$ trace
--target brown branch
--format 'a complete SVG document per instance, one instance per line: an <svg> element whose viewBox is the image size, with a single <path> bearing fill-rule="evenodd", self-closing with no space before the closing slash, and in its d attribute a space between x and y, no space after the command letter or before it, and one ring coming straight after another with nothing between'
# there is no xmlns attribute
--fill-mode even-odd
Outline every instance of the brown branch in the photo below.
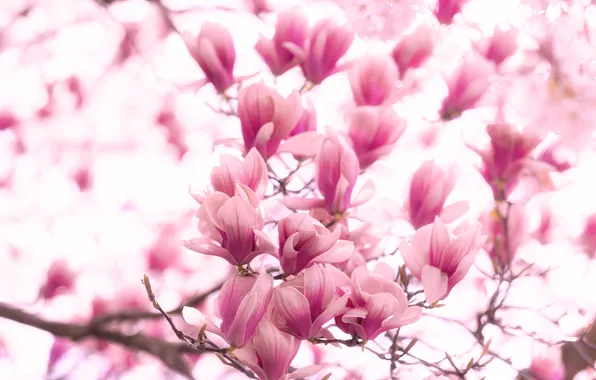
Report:
<svg viewBox="0 0 596 380"><path fill-rule="evenodd" d="M143 352L151 355L163 362L166 366L190 379L194 378L189 365L182 355L186 353L201 353L196 348L180 343L174 343L140 333L130 335L99 325L88 325L72 323L65 323L48 321L10 305L0 302L0 317L7 319L48 332L57 337L66 338L74 342L89 338L94 338L121 345L132 350Z"/></svg>
<svg viewBox="0 0 596 380"><path fill-rule="evenodd" d="M136 310L132 310L130 311L123 311L101 315L92 320L91 324L96 325L102 325L113 322L137 321L142 320L149 320L160 319L164 316L159 312ZM186 306L196 306L201 304L211 295L219 291L224 283L221 282L203 293L190 297L175 308L167 312L170 315L178 315L182 313L182 309Z"/></svg>

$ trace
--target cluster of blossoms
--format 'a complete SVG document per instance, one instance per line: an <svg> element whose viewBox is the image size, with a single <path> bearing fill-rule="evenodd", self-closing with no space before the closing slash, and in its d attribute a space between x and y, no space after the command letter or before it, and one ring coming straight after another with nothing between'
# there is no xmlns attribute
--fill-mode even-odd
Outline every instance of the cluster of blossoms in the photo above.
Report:
<svg viewBox="0 0 596 380"><path fill-rule="evenodd" d="M593 135L590 87L595 85L593 67L573 50L593 51L589 21L582 28L568 25L596 8L581 0L561 2L553 5L523 0L540 35L534 35L518 25L500 24L488 29L475 26L466 16L480 2L472 0L402 1L336 0L350 23L345 25L333 16L312 21L306 7L277 10L265 0L248 0L251 16L276 18L271 36L260 35L250 49L269 70L251 75L239 75L238 42L225 24L203 21L198 35L179 33L189 54L204 75L198 95L209 94L221 101L222 109L208 108L235 123L235 138L217 140L218 162L210 171L207 186L190 194L199 205L195 213L198 231L181 242L186 249L228 264L229 277L206 294L217 294L213 310L197 301L172 309L199 332L191 337L177 329L183 324L165 313L135 312L147 307L144 294L92 300L90 327L84 332L102 340L91 340L88 350L116 357L127 370L142 361L134 354L115 350L105 340L118 335L114 326L123 321L141 329L156 341L171 334L170 326L184 342L184 354L201 359L204 353L217 353L224 364L261 380L297 379L336 376L334 365L346 371L346 380L360 376L321 357L321 347L357 347L387 365L391 378L451 379L482 378L494 370L499 378L562 380L594 364L585 359L575 370L562 360L560 345L570 344L570 339L548 339L516 322L515 313L528 312L527 299L511 301L512 295L527 292L523 281L557 282L550 268L541 268L528 257L528 241L544 248L558 239L558 219L545 200L536 227L531 224L529 205L562 189ZM390 196L400 205L382 205L389 222L370 211L386 184L374 180L374 171L399 154L416 150L424 156L413 168L404 193ZM144 268L154 277L181 265L179 245L183 219L160 227L155 244L148 251ZM478 163L470 169L484 188L473 189L488 199L476 210L471 200L455 200L465 161L458 167L444 163L434 155L437 142L450 133L462 137L448 150ZM45 303L74 290L78 274L62 259L51 264L37 297ZM432 317L441 323L441 330L461 329L461 340L469 339L474 348L458 354L425 342L423 333ZM192 148L172 106L166 103L154 121L163 128L179 162ZM315 92L343 78L347 97L337 125L321 125L327 106ZM589 259L596 255L596 211L583 219L579 233L567 242ZM74 77L48 89L48 105L38 112L39 119L48 118L62 89L72 95L75 110L84 106L82 85ZM525 363L506 353L508 341L521 335L539 347ZM72 348L72 343L58 338L51 349L48 371ZM463 46L452 69L443 71L443 52L452 40ZM82 193L93 188L91 168L83 166L72 176ZM14 130L18 140L27 138L17 119L0 113L0 131ZM441 313L457 302L472 304L471 317L451 318ZM582 317L593 319L596 311L561 296L565 315L575 308ZM190 370L153 347L144 350L186 376ZM369 39L382 39L382 48L362 54L350 55ZM548 21L555 14L560 27L574 31L574 41L560 41L557 28ZM550 326L544 331L562 330L560 320L540 310L535 313ZM461 132L469 129L481 131L487 143L481 146ZM124 61L131 56L129 30L118 56ZM586 350L596 350L588 329L579 341ZM303 366L299 353L302 348L313 351L313 362ZM407 112L422 97L425 116ZM287 92L280 84L293 75L301 79ZM586 44L563 50L562 45L587 40ZM444 92L431 88L436 74ZM464 287L470 289L470 300L458 296ZM401 144L414 134L417 146ZM432 125L428 132L417 129L422 124ZM182 277L192 272L186 267L180 271Z"/></svg>
<svg viewBox="0 0 596 380"><path fill-rule="evenodd" d="M192 251L223 258L239 270L222 287L215 310L221 321L211 321L196 309L184 308L185 321L221 338L223 344L262 379L301 378L320 370L321 365L289 370L301 342L364 345L385 333L419 321L424 308L435 308L467 274L482 248L492 258L494 273L504 281L512 281L515 252L527 235L522 207L510 201L510 195L523 179L533 178L541 190L552 188L550 172L556 169L546 155L532 155L543 139L535 133L521 132L500 116L485 128L491 143L485 150L469 145L482 159L480 173L493 192L494 205L481 225L465 222L450 226L468 211L467 201L445 204L455 185L454 171L446 171L432 160L424 162L413 175L403 216L416 231L397 251L405 264L398 271L380 259L387 255L379 247L380 236L371 236L372 221L354 220L350 215L374 196L374 185L368 181L358 194L353 193L360 175L379 160L390 154L406 129L406 122L392 106L402 98L402 82L431 58L437 39L435 29L424 23L403 36L388 54L374 54L341 63L355 38L351 29L327 18L310 27L307 16L299 8L279 11L273 38L261 38L254 47L276 78L298 66L304 76L304 86L285 97L262 81L249 84L234 76L235 50L233 39L224 27L207 21L196 38L185 34L186 45L216 91L229 100L232 87L239 84L236 111L242 135L243 159L223 154L220 165L212 169L209 190L192 196L201 204L196 214L200 236L183 242ZM446 81L448 90L437 114L445 122L459 118L463 113L476 107L504 62L516 52L517 30L497 28L491 38L477 43ZM346 112L347 130L339 132L329 128L323 133L318 126L315 108L306 94L334 74L347 70L354 105ZM463 1L439 1L434 13L440 24L450 25L463 6ZM314 165L314 177L298 190L289 190L300 170ZM272 199L286 206L286 216L268 218ZM407 287L412 278L419 282L425 301L416 300ZM281 162L290 172L281 179L272 167ZM547 374L545 378L554 379L560 376Z"/></svg>

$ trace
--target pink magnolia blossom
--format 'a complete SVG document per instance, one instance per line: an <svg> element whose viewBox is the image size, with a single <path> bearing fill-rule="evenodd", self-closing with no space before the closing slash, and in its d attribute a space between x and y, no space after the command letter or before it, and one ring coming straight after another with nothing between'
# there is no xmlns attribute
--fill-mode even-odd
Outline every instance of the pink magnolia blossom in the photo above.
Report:
<svg viewBox="0 0 596 380"><path fill-rule="evenodd" d="M76 276L76 274L68 265L66 261L62 260L57 260L51 264L47 272L46 280L40 291L40 296L44 299L51 299L59 295L72 290Z"/></svg>
<svg viewBox="0 0 596 380"><path fill-rule="evenodd" d="M291 130L290 136L294 136L302 133L316 131L317 129L317 112L311 100L306 100L306 105L303 109L301 117L296 125L292 131Z"/></svg>
<svg viewBox="0 0 596 380"><path fill-rule="evenodd" d="M454 286L464 278L474 261L477 252L485 242L486 237L481 235L480 226L471 226L466 223L462 223L452 231L445 226L439 217L435 217L434 223L422 227L416 231L410 244L402 244L399 249L406 265L412 275L421 281L427 301L432 304L447 297Z"/></svg>
<svg viewBox="0 0 596 380"><path fill-rule="evenodd" d="M478 103L490 86L491 77L494 71L493 67L485 59L473 57L469 55L465 57L460 67L447 79L448 93L447 97L443 100L440 112L441 119L448 121L459 117L464 111L475 108Z"/></svg>
<svg viewBox="0 0 596 380"><path fill-rule="evenodd" d="M406 127L406 121L398 117L396 113L391 107L379 106L362 106L354 109L347 114L348 124L348 136L354 151L358 159L360 168L365 169L384 156L389 155L395 144L405 131Z"/></svg>
<svg viewBox="0 0 596 380"><path fill-rule="evenodd" d="M529 157L531 152L538 146L540 140L536 135L517 131L512 125L499 123L487 125L487 132L490 138L490 145L484 150L469 147L482 157L483 164L480 171L487 183L492 187L495 199L503 199L503 194L508 195L517 183L521 174L528 173L532 175L545 187L550 186L549 171L551 166Z"/></svg>
<svg viewBox="0 0 596 380"><path fill-rule="evenodd" d="M300 95L294 91L287 98L283 98L277 91L269 87L262 82L258 82L242 89L238 96L238 116L240 120L245 149L247 153L253 146L266 160L275 154L281 142L288 137L299 121L303 113Z"/></svg>
<svg viewBox="0 0 596 380"><path fill-rule="evenodd" d="M407 203L407 210L410 222L415 229L418 229L425 225L430 224L435 220L435 217L440 216L442 220L448 223L454 221L465 213L468 209L468 205L466 201L457 202L445 207L446 200L452 191L455 185L455 177L452 171L448 172L430 160L424 162L415 173L411 181Z"/></svg>
<svg viewBox="0 0 596 380"><path fill-rule="evenodd" d="M197 212L197 216L199 220L198 228L203 236L182 242L185 247L199 253L221 257L233 265L244 265L260 254L274 252L274 247L262 231L263 225L263 219L260 211L255 207L259 205L255 195L250 189L245 188L236 190L236 195L231 197L221 192L214 192L203 202Z"/></svg>
<svg viewBox="0 0 596 380"><path fill-rule="evenodd" d="M531 365L529 369L532 375L537 379L550 380L561 380L565 379L565 366L562 359L561 351L556 347L546 347L540 350L536 350L533 354Z"/></svg>
<svg viewBox="0 0 596 380"><path fill-rule="evenodd" d="M320 21L311 29L307 39L306 50L307 53L305 61L301 64L302 71L306 79L316 84L320 83L328 77L334 74L338 71L337 63L344 55L348 50L351 45L354 38L354 34L348 26L339 26L333 19L326 19Z"/></svg>
<svg viewBox="0 0 596 380"><path fill-rule="evenodd" d="M290 134L289 138L282 143L278 149L278 153L291 153L296 160L302 161L315 156L319 151L324 139L323 135L317 132L317 114L312 101L306 100L300 119Z"/></svg>
<svg viewBox="0 0 596 380"><path fill-rule="evenodd" d="M258 198L262 199L265 193L268 182L268 170L265 161L259 152L254 147L248 151L243 160L234 156L226 154L222 155L220 159L220 166L215 166L212 170L210 175L212 191L224 193L231 197L235 194L237 184L244 185L253 191ZM193 193L192 196L197 202L202 203L208 195L204 193Z"/></svg>
<svg viewBox="0 0 596 380"><path fill-rule="evenodd" d="M272 9L268 2L268 0L245 0L249 3L249 7L252 13L256 15L263 13L272 11Z"/></svg>
<svg viewBox="0 0 596 380"><path fill-rule="evenodd" d="M484 214L481 220L484 228L485 234L488 235L487 247L486 248L489 255L496 264L508 266L515 257L518 250L528 238L530 233L528 222L523 204L514 204L509 207L505 204L498 204L496 210L493 210ZM504 222L502 218L506 218L507 222L507 240L505 239L504 226Z"/></svg>
<svg viewBox="0 0 596 380"><path fill-rule="evenodd" d="M193 59L197 62L204 73L208 82L212 83L216 90L220 93L224 93L234 82L234 78L233 74L236 58L236 53L232 36L227 29L215 23L207 22L202 25L200 32L196 38L188 33L183 33L183 38L189 52Z"/></svg>
<svg viewBox="0 0 596 380"><path fill-rule="evenodd" d="M255 334L258 325L265 315L273 294L273 277L266 273L262 273L256 276L237 274L227 280L223 286L217 300L217 310L221 319L221 323L219 327L209 320L197 309L186 307L182 310L183 317L188 324L201 328L205 326L205 331L218 335L223 338L234 348L240 348L247 344Z"/></svg>
<svg viewBox="0 0 596 380"><path fill-rule="evenodd" d="M463 7L468 0L437 0L436 7L434 13L438 21L442 24L451 24L455 16L460 13Z"/></svg>
<svg viewBox="0 0 596 380"><path fill-rule="evenodd" d="M504 61L515 53L517 49L517 42L518 30L513 28L505 29L502 27L497 27L492 37L481 42L476 45L476 49L488 60L494 62L497 66L501 65Z"/></svg>
<svg viewBox="0 0 596 380"><path fill-rule="evenodd" d="M409 306L407 296L395 281L395 274L392 268L384 263L379 263L371 273L364 265L356 268L352 274L351 279L352 284L346 312L337 316L334 321L343 332L350 334L356 334L364 340L370 340L374 339L384 332L413 323L421 317L422 309L417 306Z"/></svg>
<svg viewBox="0 0 596 380"><path fill-rule="evenodd" d="M278 319L278 327L283 331L287 332L300 339L308 339L324 336L329 337L330 333L325 329L323 329L323 325L339 314L345 311L348 295L339 296L338 287L350 285L350 279L335 267L316 264L306 269L303 274L289 281L284 282L282 286L275 289L273 299L275 307L275 314Z"/></svg>
<svg viewBox="0 0 596 380"><path fill-rule="evenodd" d="M314 365L296 370L290 374L288 372L292 361L297 354L300 347L300 340L289 334L281 331L269 320L264 318L258 326L255 336L246 346L235 353L237 357L251 369L257 376L259 380L283 380L302 379L313 375L320 371L323 365Z"/></svg>
<svg viewBox="0 0 596 380"><path fill-rule="evenodd" d="M354 63L349 72L349 81L355 103L359 106L366 105L377 105L391 103L395 101L395 97L396 83L399 75L398 68L392 58L387 55L370 55L361 58Z"/></svg>
<svg viewBox="0 0 596 380"><path fill-rule="evenodd" d="M596 256L596 213L589 215L586 221L580 238L580 241L588 255L592 257Z"/></svg>
<svg viewBox="0 0 596 380"><path fill-rule="evenodd" d="M304 13L298 9L287 9L278 13L276 24L275 33L272 39L261 37L255 46L256 50L269 67L273 75L279 76L299 64L305 59L306 53L304 49L309 28L308 19Z"/></svg>
<svg viewBox="0 0 596 380"><path fill-rule="evenodd" d="M392 51L391 54L398 67L400 75L402 79L409 70L417 68L424 64L431 55L435 46L434 37L434 32L432 28L426 24L422 24L416 28L413 32L405 35L396 45Z"/></svg>
<svg viewBox="0 0 596 380"><path fill-rule="evenodd" d="M301 213L295 213L281 220L278 225L279 243L279 256L281 268L285 274L297 274L309 266L316 262L337 263L347 260L352 254L354 250L354 243L339 239L341 232L341 228L338 228L331 232L318 221L307 214Z"/></svg>

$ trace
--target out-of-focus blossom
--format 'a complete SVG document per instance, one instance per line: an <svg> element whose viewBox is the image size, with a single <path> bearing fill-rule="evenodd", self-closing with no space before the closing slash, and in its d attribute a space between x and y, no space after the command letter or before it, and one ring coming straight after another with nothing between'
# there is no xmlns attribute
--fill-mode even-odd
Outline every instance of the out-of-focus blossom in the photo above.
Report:
<svg viewBox="0 0 596 380"><path fill-rule="evenodd" d="M233 38L226 28L218 24L210 22L206 22L202 26L198 36L194 37L186 31L182 36L188 50L193 59L197 62L204 73L208 82L212 84L219 93L224 93L234 82L234 77L233 73L236 59L236 53Z"/></svg>
<svg viewBox="0 0 596 380"><path fill-rule="evenodd" d="M389 154L397 141L405 131L406 127L406 121L398 117L396 113L391 107L379 106L361 106L351 111L347 114L348 124L348 136L355 153L358 158L360 168L365 169L384 156Z"/></svg>
<svg viewBox="0 0 596 380"><path fill-rule="evenodd" d="M268 172L266 164L263 158L255 148L251 148L248 152L243 160L232 155L225 154L220 157L220 166L216 166L211 170L210 180L212 191L224 193L230 197L234 196L236 192L236 184L244 185L251 189L260 200L264 196L268 182ZM197 202L202 203L211 192L205 193L193 193L191 194Z"/></svg>
<svg viewBox="0 0 596 380"><path fill-rule="evenodd" d="M148 250L147 259L147 266L150 271L162 272L169 268L176 267L178 263L180 251L180 245L178 237L179 233L179 227L171 223L161 227L154 245Z"/></svg>
<svg viewBox="0 0 596 380"><path fill-rule="evenodd" d="M182 314L188 324L203 328L208 332L221 336L234 348L240 348L249 342L254 335L259 324L266 312L273 294L273 279L268 273L262 273L256 276L237 274L227 280L223 286L217 300L217 310L221 319L221 323L219 327L209 320L199 310L188 307L184 307Z"/></svg>
<svg viewBox="0 0 596 380"><path fill-rule="evenodd" d="M76 274L68 265L66 261L62 260L57 260L51 264L47 272L46 280L40 291L40 296L44 299L49 300L59 295L72 290L76 276Z"/></svg>
<svg viewBox="0 0 596 380"><path fill-rule="evenodd" d="M270 5L267 0L246 0L252 13L256 15L267 12L270 12L272 9Z"/></svg>
<svg viewBox="0 0 596 380"><path fill-rule="evenodd" d="M407 296L395 281L395 274L392 268L384 263L379 263L371 273L364 265L355 269L351 277L352 284L346 312L337 316L335 320L337 326L347 334L356 334L364 340L370 340L374 339L384 332L413 323L419 319L422 312L421 308L417 306L409 306Z"/></svg>
<svg viewBox="0 0 596 380"><path fill-rule="evenodd" d="M427 225L417 230L412 239L411 244L402 244L399 249L407 267L414 277L421 281L427 301L432 304L447 297L455 285L463 279L473 264L477 253L486 240L486 237L481 235L480 226L473 226L463 223L451 231L444 225L440 218L436 217L433 224Z"/></svg>
<svg viewBox="0 0 596 380"><path fill-rule="evenodd" d="M455 16L460 13L463 7L468 0L437 0L436 9L435 7L434 13L438 21L442 24L451 24Z"/></svg>
<svg viewBox="0 0 596 380"><path fill-rule="evenodd" d="M485 39L476 45L476 49L488 60L494 62L497 66L501 65L504 61L515 53L517 49L517 42L518 30L513 28L505 29L501 27L497 27L494 32L491 38Z"/></svg>
<svg viewBox="0 0 596 380"><path fill-rule="evenodd" d="M258 82L242 89L238 96L238 116L240 120L245 149L247 153L253 146L266 160L275 154L281 142L288 137L299 121L303 113L303 109L300 96L297 92L293 92L286 98L282 97L277 91L269 87L262 82Z"/></svg>
<svg viewBox="0 0 596 380"><path fill-rule="evenodd" d="M488 89L490 85L491 77L494 72L494 68L484 59L474 57L469 55L464 58L463 62L455 72L447 79L448 93L447 97L443 100L440 112L441 119L448 121L457 118L465 111L475 108L480 100Z"/></svg>
<svg viewBox="0 0 596 380"><path fill-rule="evenodd" d="M1 113L0 111L0 131L11 129L18 125L19 123L18 119L11 113L6 111L2 111Z"/></svg>
<svg viewBox="0 0 596 380"><path fill-rule="evenodd" d="M202 236L181 242L185 247L199 253L221 257L233 265L238 266L248 264L252 259L261 254L274 252L274 247L267 237L261 230L263 226L263 219L260 211L254 203L258 202L254 193L249 189L245 187L237 190L235 195L231 197L221 192L216 192L207 197L198 210L197 215L199 220L198 228Z"/></svg>
<svg viewBox="0 0 596 380"><path fill-rule="evenodd" d="M352 43L354 35L348 26L341 26L331 19L326 19L320 21L311 29L307 39L306 50L307 53L305 61L301 65L303 73L306 79L315 84L319 84L328 77L334 74L338 71L337 63L344 55L348 50Z"/></svg>
<svg viewBox="0 0 596 380"><path fill-rule="evenodd" d="M552 186L549 173L551 166L530 157L530 153L538 146L540 140L536 135L518 131L510 124L489 124L486 129L490 139L490 145L483 151L470 146L482 159L483 163L480 171L486 181L490 185L497 200L503 200L504 196L508 195L517 183L521 175L526 174L532 175L543 187L548 188Z"/></svg>
<svg viewBox="0 0 596 380"><path fill-rule="evenodd" d="M432 223L435 219L435 217L440 216L441 220L447 223L454 221L465 213L468 209L468 205L466 201L457 202L445 207L445 202L455 186L455 179L454 172L450 171L448 172L430 160L424 162L414 174L411 181L406 207L408 215L409 221L416 230L425 225Z"/></svg>
<svg viewBox="0 0 596 380"><path fill-rule="evenodd" d="M407 71L420 67L431 55L435 46L434 37L434 31L429 25L423 24L416 28L413 32L406 34L395 46L391 54L399 69L399 74L403 79Z"/></svg>
<svg viewBox="0 0 596 380"><path fill-rule="evenodd" d="M503 203L499 203L494 210L486 213L481 219L484 228L484 232L488 237L486 249L493 262L500 266L508 266L515 257L518 250L527 239L529 235L529 229L528 222L523 204L516 204L509 206ZM507 227L507 240L505 237L504 228L505 224ZM506 218L507 224L503 223Z"/></svg>
<svg viewBox="0 0 596 380"><path fill-rule="evenodd" d="M331 335L328 331L323 329L323 325L344 311L348 297L348 293L340 297L337 289L342 286L350 286L350 280L346 275L333 266L325 266L317 264L306 269L304 273L293 279L285 282L279 287L274 290L274 299L275 310L274 314L278 319L278 326L281 330L289 333L300 339L308 339Z"/></svg>
<svg viewBox="0 0 596 380"><path fill-rule="evenodd" d="M532 375L534 375L537 379L552 380L563 380L565 377L565 367L561 355L561 350L556 347L546 347L541 350L539 350L533 354L531 365L529 369Z"/></svg>
<svg viewBox="0 0 596 380"><path fill-rule="evenodd" d="M261 322L258 326L257 331L253 339L242 349L235 352L236 356L252 370L253 370L260 380L289 380L306 378L315 374L324 366L316 365L298 369L289 374L288 372L291 362L297 354L300 347L300 340L289 334L281 331L275 327L272 322L265 318Z"/></svg>
<svg viewBox="0 0 596 380"><path fill-rule="evenodd" d="M582 233L580 237L580 241L584 249L588 255L592 257L596 256L596 213L589 216L586 220Z"/></svg>
<svg viewBox="0 0 596 380"><path fill-rule="evenodd" d="M301 63L306 58L305 45L309 27L307 17L300 9L287 9L278 14L277 19L275 33L271 40L261 36L255 47L256 50L269 67L273 75L278 76L283 74L295 66Z"/></svg>
<svg viewBox="0 0 596 380"><path fill-rule="evenodd" d="M337 263L345 261L351 256L354 251L354 243L344 240L339 240L341 232L341 228L336 228L332 233L318 221L307 214L301 213L295 213L281 220L278 225L279 245L279 256L281 268L285 274L297 274L315 262L330 263Z"/></svg>
<svg viewBox="0 0 596 380"><path fill-rule="evenodd" d="M48 374L52 374L53 369L65 354L69 351L72 346L71 342L65 339L61 338L55 338L55 339L50 349L48 360L47 371Z"/></svg>
<svg viewBox="0 0 596 380"><path fill-rule="evenodd" d="M386 55L370 55L361 58L354 63L349 72L349 81L355 103L359 106L368 105L374 106L377 105L391 103L395 101L395 91L397 88L398 72L398 68L390 56Z"/></svg>

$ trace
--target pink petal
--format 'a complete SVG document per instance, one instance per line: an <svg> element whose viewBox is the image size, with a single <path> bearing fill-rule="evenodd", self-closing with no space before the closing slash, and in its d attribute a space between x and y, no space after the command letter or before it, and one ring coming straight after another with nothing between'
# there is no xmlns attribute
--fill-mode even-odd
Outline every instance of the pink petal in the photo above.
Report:
<svg viewBox="0 0 596 380"><path fill-rule="evenodd" d="M340 314L345 311L347 302L349 298L349 294L344 294L342 297L335 300L328 305L323 312L316 318L311 327L309 333L309 337L318 337L321 331L323 325L336 316Z"/></svg>
<svg viewBox="0 0 596 380"><path fill-rule="evenodd" d="M400 244L399 251L404 261L406 266L413 276L419 279L421 275L422 269L428 262L427 257L427 253L419 251L415 249L411 246L406 244Z"/></svg>
<svg viewBox="0 0 596 380"><path fill-rule="evenodd" d="M190 325L202 328L207 325L206 331L213 333L220 336L224 336L221 330L201 312L195 308L184 306L182 310L182 314L184 321Z"/></svg>
<svg viewBox="0 0 596 380"><path fill-rule="evenodd" d="M447 294L448 288L448 276L440 271L442 270L429 265L423 266L421 277L421 281L427 301L432 304L439 300Z"/></svg>
<svg viewBox="0 0 596 380"><path fill-rule="evenodd" d="M440 215L440 219L446 223L450 223L454 221L465 214L469 209L469 205L467 201L459 201L461 202L456 202L447 206L443 208Z"/></svg>
<svg viewBox="0 0 596 380"><path fill-rule="evenodd" d="M313 157L319 153L324 140L324 136L317 132L313 131L307 131L295 135L289 138L280 145L277 152L290 153L296 155L296 156Z"/></svg>
<svg viewBox="0 0 596 380"><path fill-rule="evenodd" d="M312 262L323 263L338 263L343 262L347 260L351 257L355 250L355 246L353 242L345 240L338 240L329 250L315 258Z"/></svg>
<svg viewBox="0 0 596 380"><path fill-rule="evenodd" d="M235 261L235 260L227 250L215 244L210 240L202 237L200 238L195 238L188 240L181 241L181 244L186 248L202 254L221 257L231 263Z"/></svg>
<svg viewBox="0 0 596 380"><path fill-rule="evenodd" d="M323 207L325 204L324 200L319 198L306 198L290 196L285 196L281 201L283 205L291 209L300 210L309 210L315 208Z"/></svg>
<svg viewBox="0 0 596 380"><path fill-rule="evenodd" d="M269 158L269 157L276 152L267 152L267 144L271 138L274 132L274 125L271 121L262 126L258 131L255 138L254 142L254 146L265 158Z"/></svg>
<svg viewBox="0 0 596 380"><path fill-rule="evenodd" d="M311 325L311 316L309 304L304 295L294 288L290 286L278 287L274 293L274 300L277 311L285 321L289 329L300 338L304 339L308 338Z"/></svg>
<svg viewBox="0 0 596 380"><path fill-rule="evenodd" d="M262 231L254 229L253 231L255 235L257 248L260 253L264 253L272 255L277 255L278 249L269 239L266 233Z"/></svg>
<svg viewBox="0 0 596 380"><path fill-rule="evenodd" d="M293 380L304 379L308 377L315 375L328 365L324 364L322 365L312 365L298 369L285 377L284 380Z"/></svg>
<svg viewBox="0 0 596 380"><path fill-rule="evenodd" d="M374 197L376 190L374 183L370 180L368 180L360 190L354 199L351 203L351 207L357 207L369 201Z"/></svg>

